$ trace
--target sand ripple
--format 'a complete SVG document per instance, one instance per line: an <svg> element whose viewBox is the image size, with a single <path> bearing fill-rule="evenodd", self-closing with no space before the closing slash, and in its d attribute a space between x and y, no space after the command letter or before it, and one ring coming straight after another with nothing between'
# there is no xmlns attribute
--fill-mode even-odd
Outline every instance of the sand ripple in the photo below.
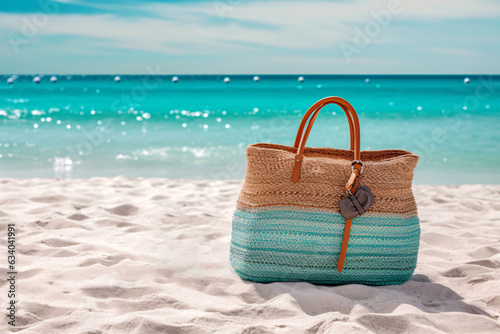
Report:
<svg viewBox="0 0 500 334"><path fill-rule="evenodd" d="M500 333L500 197L487 194L500 194L500 186L419 186L414 189L422 225L421 249L415 275L405 285L376 287L362 285L324 286L301 282L260 284L241 280L229 265L231 218L242 181L196 181L116 177L81 180L3 179L0 197L0 221L5 241L6 223L16 223L17 230L19 310L17 332L29 333L305 333ZM0 289L6 292L6 282L1 280Z"/></svg>

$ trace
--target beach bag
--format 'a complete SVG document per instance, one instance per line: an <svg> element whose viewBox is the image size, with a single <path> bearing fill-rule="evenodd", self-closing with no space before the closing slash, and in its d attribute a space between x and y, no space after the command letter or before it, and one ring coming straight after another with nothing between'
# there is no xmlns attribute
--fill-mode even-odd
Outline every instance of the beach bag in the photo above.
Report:
<svg viewBox="0 0 500 334"><path fill-rule="evenodd" d="M243 279L256 282L303 281L319 284L358 283L372 285L402 284L411 277L416 267L420 236L420 227L415 200L411 189L414 170L417 164L418 156L408 151L397 149L373 151L360 151L360 130L358 117L353 107L344 99L337 97L326 97L313 104L305 114L299 127L293 147L267 143L260 143L246 146L247 166L244 183L238 198L232 221L230 253L230 262L236 273ZM350 128L350 150L304 147L319 111L331 102L340 106L347 116Z"/></svg>

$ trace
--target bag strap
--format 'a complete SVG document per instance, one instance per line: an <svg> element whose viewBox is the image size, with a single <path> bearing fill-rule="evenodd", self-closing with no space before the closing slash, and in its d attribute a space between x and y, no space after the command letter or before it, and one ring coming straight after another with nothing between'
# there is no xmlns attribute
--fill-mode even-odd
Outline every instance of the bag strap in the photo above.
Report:
<svg viewBox="0 0 500 334"><path fill-rule="evenodd" d="M297 149L292 177L292 181L296 184L299 180L301 164L303 159L303 152L309 135L315 120L320 111L325 105L333 103L339 105L345 113L348 119L350 130L350 149L354 151L354 158L352 164L352 172L350 177L345 186L346 192L350 195L356 192L359 182L359 177L363 169L361 160L360 147L360 132L359 121L356 112L350 103L339 97L327 97L318 101L310 107L304 116L299 127L294 145ZM343 238L337 266L338 273L341 273L344 265L352 223L352 219L348 219L345 224ZM309 122L305 131L304 128L309 119Z"/></svg>
<svg viewBox="0 0 500 334"><path fill-rule="evenodd" d="M298 148L301 140L303 131L308 119L309 118L303 117L297 133L294 145L294 147ZM350 131L350 150L354 150L354 140L355 142L354 127L353 122L351 117L347 116L348 119ZM315 110L314 110L313 115L314 121L319 111L324 105L322 105ZM342 105L340 106L344 111L348 116L349 111L347 110Z"/></svg>
<svg viewBox="0 0 500 334"><path fill-rule="evenodd" d="M341 248L337 265L337 269L340 274L342 272L346 256L351 227L352 223L352 218L347 220L346 219L344 230L343 238Z"/></svg>
<svg viewBox="0 0 500 334"><path fill-rule="evenodd" d="M350 191L362 169L362 165L360 153L360 132L359 121L356 112L350 103L339 97L332 97L334 96L321 99L311 106L303 117L299 130L297 134L294 147L297 147L297 152L295 156L295 160L292 177L292 181L296 184L299 180L301 166L303 158L303 152L309 135L315 120L319 112L325 105L333 103L339 105L345 112L349 122L351 135L351 148L354 152L354 157L352 165L352 170L353 172L346 185L346 191ZM303 131L305 124L309 119L309 122L304 133Z"/></svg>

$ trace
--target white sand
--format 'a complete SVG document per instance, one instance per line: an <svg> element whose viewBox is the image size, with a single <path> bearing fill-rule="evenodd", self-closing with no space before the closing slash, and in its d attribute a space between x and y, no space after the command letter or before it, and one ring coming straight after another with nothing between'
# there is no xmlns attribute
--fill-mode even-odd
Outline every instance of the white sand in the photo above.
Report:
<svg viewBox="0 0 500 334"><path fill-rule="evenodd" d="M217 182L156 179L131 179L119 177L84 180L18 179L0 179L0 212L3 260L2 275L6 274L6 224L15 221L17 229L18 308L16 329L24 333L349 333L500 333L500 186L415 186L422 229L421 245L417 269L411 280L400 286L375 287L353 284L341 286L317 286L306 283L282 283L258 284L241 280L229 264L231 217L242 181ZM2 278L0 290L1 308L6 307L7 284ZM5 332L7 317L2 317L0 332Z"/></svg>

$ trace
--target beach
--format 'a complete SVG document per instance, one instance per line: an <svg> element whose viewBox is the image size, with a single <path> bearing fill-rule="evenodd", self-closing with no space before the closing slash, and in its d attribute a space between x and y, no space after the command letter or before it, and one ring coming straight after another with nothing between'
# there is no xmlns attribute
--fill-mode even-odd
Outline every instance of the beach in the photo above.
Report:
<svg viewBox="0 0 500 334"><path fill-rule="evenodd" d="M375 333L379 334L500 333L500 64L498 37L500 26L500 1L293 1L41 0L37 1L3 1L0 10L0 137L0 251L3 255L0 279L0 333L47 334L317 334Z"/></svg>
<svg viewBox="0 0 500 334"><path fill-rule="evenodd" d="M500 185L414 185L414 191L422 230L417 267L411 279L402 285L372 286L353 284L330 286L296 282L260 284L242 280L233 270L229 261L229 248L231 237L231 219L242 184L242 180L195 180L157 178L95 177L87 179L45 178L0 178L0 220L2 227L2 248L6 250L7 224L16 224L17 315L15 332L32 333L361 333L500 333ZM7 290L7 282L2 278L2 296ZM8 330L5 319L1 324L0 331Z"/></svg>

